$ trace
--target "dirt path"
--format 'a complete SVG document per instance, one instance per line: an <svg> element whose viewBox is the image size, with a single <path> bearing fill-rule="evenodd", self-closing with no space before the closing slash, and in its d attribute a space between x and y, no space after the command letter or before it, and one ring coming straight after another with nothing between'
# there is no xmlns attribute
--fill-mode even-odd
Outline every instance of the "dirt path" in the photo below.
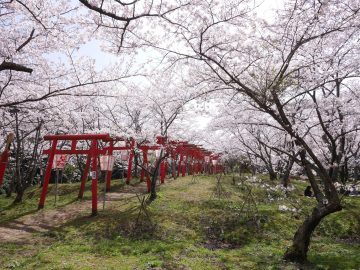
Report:
<svg viewBox="0 0 360 270"><path fill-rule="evenodd" d="M60 208L50 210L46 208L37 212L37 213L26 215L5 224L0 225L0 243L26 243L33 242L34 238L33 233L44 232L52 230L59 227L72 220L80 216L89 216L91 212L91 201L78 201ZM136 193L142 194L146 191L146 187L144 183L141 183L136 186L125 186L124 189L118 192L111 192L106 194L106 205L111 204L111 201L116 201L136 196ZM103 197L101 194L98 199L98 209L102 209Z"/></svg>

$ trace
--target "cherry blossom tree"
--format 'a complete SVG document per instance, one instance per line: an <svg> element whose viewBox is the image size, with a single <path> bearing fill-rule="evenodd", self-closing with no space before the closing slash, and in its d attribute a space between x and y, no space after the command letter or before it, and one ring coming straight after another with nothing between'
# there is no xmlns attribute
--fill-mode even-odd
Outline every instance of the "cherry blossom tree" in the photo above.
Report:
<svg viewBox="0 0 360 270"><path fill-rule="evenodd" d="M336 94L336 87L330 86L340 82L344 84L359 75L356 60L359 55L356 41L359 35L359 1L344 3L336 1L287 1L284 10L279 11L277 20L271 24L250 20L251 10L243 1L236 1L229 3L198 1L195 7L189 8L184 16L189 19L179 25L174 25L173 34L187 49L173 47L164 49L169 53L191 61L193 68L188 77L207 86L210 91L221 90L241 95L258 110L269 115L286 134L290 137L315 193L318 203L295 234L292 245L285 254L285 259L303 262L306 257L312 233L321 220L328 215L341 209L341 203L333 182L334 170L328 166L339 166L337 161L343 158L343 135L356 131L358 126L350 125L345 128L341 121L346 104L339 102L331 110L340 108L335 119L329 120L330 114L325 112L328 103L320 102L320 96L332 98L340 101ZM327 145L331 145L331 149L312 148L316 139L311 131L316 130ZM319 157L319 151L325 150L322 154L327 158ZM314 170L321 181L315 179Z"/></svg>

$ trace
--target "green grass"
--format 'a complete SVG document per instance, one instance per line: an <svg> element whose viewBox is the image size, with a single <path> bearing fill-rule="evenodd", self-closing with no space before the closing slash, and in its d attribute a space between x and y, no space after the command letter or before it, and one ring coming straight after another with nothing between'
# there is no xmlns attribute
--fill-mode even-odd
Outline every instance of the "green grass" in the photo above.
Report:
<svg viewBox="0 0 360 270"><path fill-rule="evenodd" d="M37 209L40 197L41 192L41 188L37 186L34 186L27 189L22 202L14 205L13 202L15 198L15 194L8 198L4 195L0 195L0 224L8 221L13 220L22 216L30 214L37 212ZM59 184L58 191L57 202L55 206L55 194L56 190L54 184L49 184L48 191L45 203L45 209L53 209L58 207L62 207L77 201L78 193L80 187L80 183L73 184ZM87 182L83 198L85 200L91 199L91 185L90 181ZM114 180L112 186L112 190L117 190L124 186L124 181L120 180ZM104 183L99 183L98 190L102 193ZM135 179L135 184L139 181Z"/></svg>
<svg viewBox="0 0 360 270"><path fill-rule="evenodd" d="M135 227L138 211L138 202L136 198L126 201L113 201L95 217L89 217L88 213L69 221L59 228L46 232L33 234L33 242L20 244L0 243L0 269L7 269L234 269L298 269L297 265L283 263L282 256L288 246L297 227L313 206L314 200L301 196L305 182L293 181L296 188L285 200L279 191L268 191L260 187L252 187L252 195L256 203L256 208L252 205L242 205L248 193L246 189L232 184L231 177L225 178L222 185L225 196L219 199L214 194L216 180L212 177L201 177L194 184L189 176L167 183L159 188L157 200L147 207L156 229L152 229L144 216L140 215L139 224ZM319 226L314 235L310 249L308 269L360 269L359 221L360 203L359 198L346 198L344 202L344 210L329 216ZM29 190L26 194L34 194L22 204L11 207L9 199L0 196L0 216L3 223L36 210L40 190L34 188ZM62 195L56 207L61 207L72 202L77 196L78 184L60 186ZM282 212L278 210L279 205L301 206L301 213ZM50 195L47 201L46 209L55 208ZM269 201L269 194L278 200ZM119 184L114 190L120 190L123 186ZM90 199L90 194L87 190L85 198Z"/></svg>

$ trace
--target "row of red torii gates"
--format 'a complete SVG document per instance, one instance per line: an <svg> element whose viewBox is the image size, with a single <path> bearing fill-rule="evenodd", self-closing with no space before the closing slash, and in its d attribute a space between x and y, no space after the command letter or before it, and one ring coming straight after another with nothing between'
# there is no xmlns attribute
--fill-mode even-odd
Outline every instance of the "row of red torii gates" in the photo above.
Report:
<svg viewBox="0 0 360 270"><path fill-rule="evenodd" d="M200 146L183 141L169 140L164 137L157 137L156 144L150 144L149 142L137 143L133 138L127 139L120 137L112 137L108 134L79 134L73 135L67 134L65 135L48 135L44 136L44 140L50 142L50 148L43 151L43 155L48 155L48 159L44 177L40 200L38 205L38 209L44 208L49 183L52 169L57 168L57 162L68 155L86 155L86 161L85 168L81 180L78 198L82 200L89 173L91 170L92 188L92 214L97 215L98 168L106 172L105 180L106 182L106 191L110 190L114 158L113 154L117 151L121 151L121 159L128 162L126 181L128 185L132 178L133 162L136 151L142 154L142 159L140 179L142 182L146 178L147 187L149 193L151 184L148 157L149 151L155 151L157 161L160 157L160 182L164 183L169 162L172 164L171 173L173 177L178 176L185 176L186 172L191 175L207 172L211 174L223 171L223 166L218 162L220 155L211 152L205 149ZM2 185L3 179L9 156L10 147L7 143L5 150L0 157L0 186ZM58 148L59 142L68 146L66 149ZM81 148L78 147L79 142L83 142Z"/></svg>

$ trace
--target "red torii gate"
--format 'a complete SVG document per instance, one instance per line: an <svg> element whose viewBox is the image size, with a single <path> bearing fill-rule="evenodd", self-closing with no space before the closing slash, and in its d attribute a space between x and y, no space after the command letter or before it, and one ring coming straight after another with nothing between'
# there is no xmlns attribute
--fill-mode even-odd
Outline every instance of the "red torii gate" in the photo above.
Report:
<svg viewBox="0 0 360 270"><path fill-rule="evenodd" d="M44 141L51 141L51 145L50 149L44 150L42 154L46 154L49 156L45 173L42 190L41 197L38 205L38 209L44 208L47 191L49 182L51 175L52 165L54 160L54 156L58 154L76 154L87 155L87 159L86 166L82 179L79 193L79 197L82 198L88 174L88 172L91 162L92 174L91 172L92 180L92 215L97 215L97 181L98 177L97 170L97 159L100 154L105 154L107 149L99 149L98 146L99 146L98 142L101 141L109 140L110 138L109 134L83 134L81 135L48 135L44 136ZM57 149L58 141L71 141L71 149ZM87 149L77 149L77 145L78 141L91 141L91 146Z"/></svg>
<svg viewBox="0 0 360 270"><path fill-rule="evenodd" d="M126 183L129 184L131 179L132 166L134 155L134 151L136 144L134 139L126 140L120 137L111 138L109 134L82 134L80 135L50 135L44 136L44 140L51 141L51 148L43 151L43 154L47 154L49 157L43 183L43 187L38 207L38 209L42 209L45 203L48 186L51 175L52 166L55 155L66 154L78 154L87 155L86 163L83 175L82 175L78 198L82 200L85 188L85 187L91 165L92 173L92 214L97 215L97 179L98 181L97 168L98 164L97 161L99 155L112 155L114 151L125 150L129 150L130 152L128 160L128 166ZM71 149L57 149L57 145L58 141L65 141L71 141ZM77 149L77 141L91 141L91 146L87 149ZM139 149L143 150L145 154L144 156L147 163L147 155L146 150L155 150L160 149L160 146L153 145L155 146L140 146ZM106 174L106 186L105 190L109 191L111 184L112 171ZM110 144L99 149L99 141L106 143ZM116 143L121 141L125 141L125 146L116 146ZM164 182L165 174L161 174L162 183ZM148 191L150 186L149 179L148 180Z"/></svg>
<svg viewBox="0 0 360 270"><path fill-rule="evenodd" d="M44 206L53 163L55 155L74 154L87 155L87 158L84 172L82 176L78 198L82 199L91 164L92 188L92 215L97 215L97 183L98 177L97 173L98 165L97 160L100 155L112 155L114 151L125 150L130 151L128 162L128 171L126 183L129 184L131 177L132 166L134 155L134 150L137 145L133 137L127 140L121 137L111 138L109 134L83 134L79 135L50 135L44 136L44 140L51 141L51 148L43 151L43 154L47 154L49 157L45 174L41 196L38 207L41 210ZM147 157L148 150L157 150L164 149L171 157L175 162L176 155L180 155L178 167L178 176L181 172L184 177L186 172L186 167L184 159L185 154L187 159L191 158L189 165L189 174L204 172L204 157L208 156L215 159L219 157L199 146L183 141L173 141L167 142L167 138L163 137L157 137L157 145L141 145L137 148L143 151L143 163L141 175L141 181L146 173L148 190L150 190L150 180L147 169L148 162ZM160 180L163 184L166 174L166 167L167 163L164 159L160 165ZM71 149L57 149L58 141L71 141ZM77 145L78 141L91 141L89 149L77 149ZM106 192L110 189L112 173L110 171L106 176ZM125 146L115 146L120 140L125 142ZM110 145L99 148L99 141ZM198 164L194 167L194 161ZM214 170L215 174L218 171Z"/></svg>
<svg viewBox="0 0 360 270"><path fill-rule="evenodd" d="M204 156L201 149L196 145L190 145L189 149L188 150L188 156L192 158L191 159L189 166L189 175L193 175L203 171L202 169L204 161Z"/></svg>
<svg viewBox="0 0 360 270"><path fill-rule="evenodd" d="M176 156L179 156L179 160L177 168L177 176L180 176L180 174L184 177L186 173L186 165L188 165L188 172L190 175L195 173L204 172L204 158L207 153L210 157L211 152L207 151L200 146L193 144L191 144L186 141L171 141L170 144L172 144L174 148L173 152L171 154L172 159L176 162ZM196 165L194 164L196 161Z"/></svg>

